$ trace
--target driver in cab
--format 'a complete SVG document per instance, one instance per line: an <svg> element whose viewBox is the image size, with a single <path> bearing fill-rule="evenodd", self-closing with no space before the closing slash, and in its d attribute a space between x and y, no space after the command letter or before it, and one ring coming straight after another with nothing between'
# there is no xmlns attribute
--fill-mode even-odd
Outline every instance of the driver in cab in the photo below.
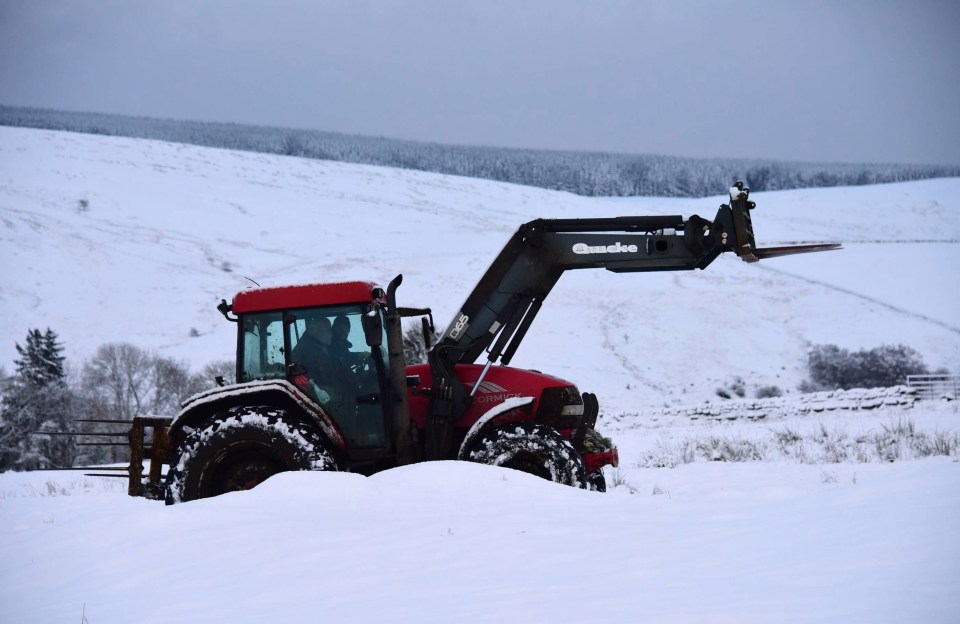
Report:
<svg viewBox="0 0 960 624"><path fill-rule="evenodd" d="M331 400L329 385L335 373L335 362L331 347L333 333L331 323L327 317L317 317L305 319L306 329L304 334L293 349L291 356L292 361L304 367L306 377L305 381L309 380L310 390L322 404L328 404Z"/></svg>

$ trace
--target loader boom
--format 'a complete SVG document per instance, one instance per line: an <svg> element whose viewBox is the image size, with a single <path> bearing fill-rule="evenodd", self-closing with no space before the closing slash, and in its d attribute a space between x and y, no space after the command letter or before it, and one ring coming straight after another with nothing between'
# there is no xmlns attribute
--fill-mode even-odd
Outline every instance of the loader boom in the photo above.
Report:
<svg viewBox="0 0 960 624"><path fill-rule="evenodd" d="M694 215L685 220L680 216L637 216L585 219L540 219L521 225L474 288L442 336L437 347L444 347L450 363L472 363L489 348L489 360L508 364L545 299L565 270L600 268L619 273L704 269L723 252L732 251L748 262L775 256L833 249L840 245L832 244L756 249L749 211L755 206L748 199L748 190L739 183L731 191L731 203L722 205L712 222Z"/></svg>

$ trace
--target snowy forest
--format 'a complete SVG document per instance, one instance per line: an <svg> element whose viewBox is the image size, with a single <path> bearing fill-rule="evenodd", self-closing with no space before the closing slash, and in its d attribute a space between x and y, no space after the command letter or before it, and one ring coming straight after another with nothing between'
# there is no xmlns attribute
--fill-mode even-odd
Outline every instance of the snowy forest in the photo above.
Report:
<svg viewBox="0 0 960 624"><path fill-rule="evenodd" d="M514 149L485 146L459 146L326 132L226 123L175 120L6 106L0 106L0 125L151 139L204 146L408 169L479 178L569 192L585 196L613 196L706 197L742 179L754 192L816 187L849 186L960 176L960 167L922 164L818 163L736 159L698 159L659 155Z"/></svg>

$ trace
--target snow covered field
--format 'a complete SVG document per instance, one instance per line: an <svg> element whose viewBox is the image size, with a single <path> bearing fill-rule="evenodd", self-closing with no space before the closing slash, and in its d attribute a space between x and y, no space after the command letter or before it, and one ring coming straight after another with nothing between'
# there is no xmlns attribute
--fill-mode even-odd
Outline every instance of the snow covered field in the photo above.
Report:
<svg viewBox="0 0 960 624"><path fill-rule="evenodd" d="M926 402L861 411L781 411L760 420L692 418L683 407L717 400L714 390L739 375L753 388L777 384L795 404L808 346L828 342L852 349L904 342L920 351L930 366L960 370L960 179L882 186L756 194L755 228L760 245L823 240L844 242L844 251L750 264L723 257L705 272L636 276L587 271L564 276L513 362L569 378L601 398L601 429L621 446L621 467L606 474L612 490L604 495L558 486L520 473L455 462L416 465L373 476L309 473L280 474L255 490L172 507L125 496L123 484L59 472L0 473L0 618L12 622L280 622L955 622L960 620L960 469L956 455L921 457L911 444L921 438L951 444L960 429L958 402ZM362 278L384 283L400 271L406 276L399 296L407 305L430 305L445 322L516 226L534 218L696 213L711 219L721 200L597 199L464 178L134 140L0 127L0 313L5 329L0 364L9 369L28 328L49 326L59 333L75 366L106 341L126 341L201 365L231 356L234 329L213 308L254 279L264 285ZM743 461L712 461L740 448L757 454ZM900 454L887 462L880 448Z"/></svg>
<svg viewBox="0 0 960 624"><path fill-rule="evenodd" d="M331 473L283 473L254 490L172 507L126 496L121 485L62 472L0 473L0 598L6 622L78 622L83 612L90 623L301 622L825 622L852 623L957 622L960 607L960 471L956 456L886 462L811 464L788 458L733 463L699 460L672 468L640 468L648 452L687 440L715 438L764 440L780 431L873 434L909 421L920 431L959 431L960 415L954 402L856 414L851 413L759 423L751 421L616 424L607 430L620 443L623 460L606 495L577 490L504 469L456 462L421 464L366 477Z"/></svg>

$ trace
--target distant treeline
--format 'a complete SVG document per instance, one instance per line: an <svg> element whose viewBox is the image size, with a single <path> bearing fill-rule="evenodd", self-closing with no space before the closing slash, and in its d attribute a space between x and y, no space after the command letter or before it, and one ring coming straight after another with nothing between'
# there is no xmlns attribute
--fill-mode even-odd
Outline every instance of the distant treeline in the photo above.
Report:
<svg viewBox="0 0 960 624"><path fill-rule="evenodd" d="M700 159L653 155L539 150L449 145L326 132L226 123L184 121L92 113L81 113L22 107L0 106L0 125L14 126L159 140L204 146L392 167L481 178L570 192L586 196L631 196L700 197L721 194L736 180L743 180L754 191L872 184L960 176L960 166L889 164L814 163L739 159Z"/></svg>

